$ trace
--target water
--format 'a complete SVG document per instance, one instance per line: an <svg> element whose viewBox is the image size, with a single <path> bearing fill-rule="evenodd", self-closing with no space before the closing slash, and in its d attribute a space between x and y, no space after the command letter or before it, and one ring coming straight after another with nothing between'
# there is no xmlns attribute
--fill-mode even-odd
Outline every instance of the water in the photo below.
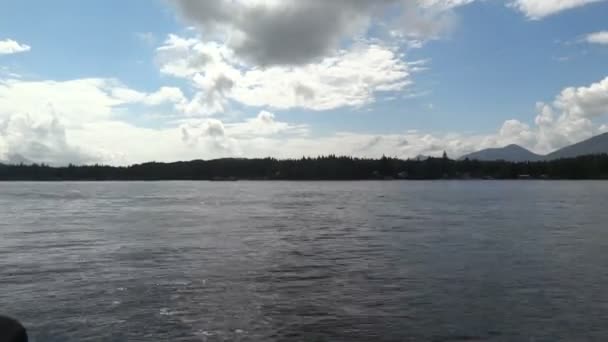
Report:
<svg viewBox="0 0 608 342"><path fill-rule="evenodd" d="M608 195L608 182L244 182L215 183L166 182L162 183L0 183L0 311L18 318L27 326L34 341L546 341L605 341L608 337L608 212L605 206Z"/></svg>

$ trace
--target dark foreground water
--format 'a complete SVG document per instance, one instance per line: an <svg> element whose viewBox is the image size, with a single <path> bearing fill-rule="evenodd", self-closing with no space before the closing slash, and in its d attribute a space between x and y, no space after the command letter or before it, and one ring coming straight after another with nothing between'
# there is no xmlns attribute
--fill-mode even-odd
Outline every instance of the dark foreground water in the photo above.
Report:
<svg viewBox="0 0 608 342"><path fill-rule="evenodd" d="M167 182L163 183L0 183L0 311L24 321L35 341L607 341L608 333L608 182L252 182L216 183Z"/></svg>

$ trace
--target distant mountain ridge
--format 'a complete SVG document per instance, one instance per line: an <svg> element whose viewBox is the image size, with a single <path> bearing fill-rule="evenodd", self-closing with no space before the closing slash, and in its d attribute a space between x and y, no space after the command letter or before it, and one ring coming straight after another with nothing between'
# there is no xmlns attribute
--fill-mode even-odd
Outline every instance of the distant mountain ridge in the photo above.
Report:
<svg viewBox="0 0 608 342"><path fill-rule="evenodd" d="M551 153L547 155L545 159L550 160L558 159L571 158L577 157L583 155L601 154L608 153L608 133L603 133L581 142L570 145Z"/></svg>
<svg viewBox="0 0 608 342"><path fill-rule="evenodd" d="M485 161L502 160L514 162L535 161L543 158L542 156L534 153L518 145L513 144L500 148L491 148L471 153L462 157L461 159L467 159Z"/></svg>
<svg viewBox="0 0 608 342"><path fill-rule="evenodd" d="M608 154L608 133L604 133L578 143L570 145L546 155L538 155L518 145L513 144L500 148L491 148L482 150L465 155L460 158L462 160L467 159L485 161L495 161L500 160L512 162L534 161L551 160L569 158L573 158L586 155L603 154Z"/></svg>

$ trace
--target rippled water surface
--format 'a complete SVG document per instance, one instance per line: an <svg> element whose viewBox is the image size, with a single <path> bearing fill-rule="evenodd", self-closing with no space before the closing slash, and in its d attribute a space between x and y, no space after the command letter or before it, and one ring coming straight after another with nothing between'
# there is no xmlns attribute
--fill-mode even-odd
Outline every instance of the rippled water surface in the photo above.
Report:
<svg viewBox="0 0 608 342"><path fill-rule="evenodd" d="M35 341L607 341L608 333L608 183L594 182L183 182L139 183L0 183L0 312L20 318Z"/></svg>

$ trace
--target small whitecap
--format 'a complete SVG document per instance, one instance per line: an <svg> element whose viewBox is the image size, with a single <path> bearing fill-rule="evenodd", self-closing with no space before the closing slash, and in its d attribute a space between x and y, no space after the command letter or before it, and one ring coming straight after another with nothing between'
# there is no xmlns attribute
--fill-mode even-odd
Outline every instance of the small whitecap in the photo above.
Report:
<svg viewBox="0 0 608 342"><path fill-rule="evenodd" d="M171 316L173 313L167 308L161 308L159 312L160 315L163 316Z"/></svg>

